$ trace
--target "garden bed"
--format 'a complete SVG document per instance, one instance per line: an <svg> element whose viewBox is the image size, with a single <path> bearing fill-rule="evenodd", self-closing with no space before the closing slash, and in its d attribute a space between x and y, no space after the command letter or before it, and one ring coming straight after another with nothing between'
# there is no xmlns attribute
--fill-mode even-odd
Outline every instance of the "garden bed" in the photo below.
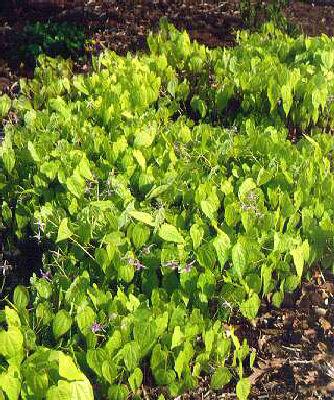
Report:
<svg viewBox="0 0 334 400"><path fill-rule="evenodd" d="M19 67L14 57L10 60L0 109L6 125L0 160L2 246L4 251L0 266L6 281L1 294L7 307L1 314L2 331L1 364L0 390L8 395L7 378L15 389L42 398L77 393L75 399L169 398L200 399L248 398L261 399L331 399L334 391L333 332L334 315L333 242L333 97L333 40L290 38L268 23L259 34L240 34L240 45L223 50L214 46L232 42L232 31L241 21L233 9L205 5L181 10L162 4L156 15L143 5L130 12L123 4L107 10L99 8L85 20L78 9L74 13L54 14L54 18L89 22L94 39L79 61L72 63L42 57L33 79L12 85L18 75L32 75L32 66ZM162 21L161 30L144 41L148 27L154 27L162 13L203 40L209 47L190 41L187 34ZM123 54L128 50L146 50L138 55L121 56L106 52L91 60L91 53L99 53L106 47ZM221 17L230 24L222 32ZM75 46L70 41L64 50L71 52ZM113 42L123 29L124 40ZM44 47L56 44L52 37Z"/></svg>

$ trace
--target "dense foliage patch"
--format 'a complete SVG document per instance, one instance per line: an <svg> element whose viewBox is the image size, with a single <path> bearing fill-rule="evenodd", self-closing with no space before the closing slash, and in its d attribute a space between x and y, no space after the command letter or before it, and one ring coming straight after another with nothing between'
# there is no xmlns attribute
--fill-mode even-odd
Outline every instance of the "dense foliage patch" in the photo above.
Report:
<svg viewBox="0 0 334 400"><path fill-rule="evenodd" d="M246 374L255 357L244 340L242 344L227 323L232 310L250 319L255 319L263 296L279 307L286 292L294 290L314 262L333 269L334 206L333 137L322 132L331 126L333 85L333 40L326 37L290 39L268 24L262 34L239 33L240 45L233 49L209 50L163 22L160 33L149 37L150 54L122 57L108 51L93 61L93 72L86 76L73 76L70 63L43 57L32 82L21 82L21 95L12 101L4 95L0 101L0 115L5 116L10 109L18 113L18 125L7 124L5 139L0 150L0 192L3 228L8 238L34 237L49 250L44 253L44 271L32 277L30 290L21 286L15 289L12 303L3 312L3 338L12 345L0 347L1 361L0 389L10 399L22 398L73 399L93 399L92 381L96 398L125 399L129 393L138 394L141 384L152 382L166 387L172 397L195 386L201 374L212 374L212 388L219 389L236 379L238 398L247 399L250 389ZM291 123L308 133L295 145L286 139ZM8 380L12 381L13 393L8 390Z"/></svg>
<svg viewBox="0 0 334 400"><path fill-rule="evenodd" d="M72 23L51 21L43 22L38 22L33 23L29 22L24 26L22 31L16 33L12 54L13 61L19 59L29 66L36 66L38 55L45 54L52 57L61 56L65 58L83 56L86 38L85 33L82 27Z"/></svg>

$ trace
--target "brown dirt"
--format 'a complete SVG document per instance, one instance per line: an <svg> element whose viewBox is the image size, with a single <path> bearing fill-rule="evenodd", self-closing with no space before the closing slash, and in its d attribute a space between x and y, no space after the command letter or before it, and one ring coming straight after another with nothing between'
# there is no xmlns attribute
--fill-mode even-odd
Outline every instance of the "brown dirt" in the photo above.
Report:
<svg viewBox="0 0 334 400"><path fill-rule="evenodd" d="M302 31L306 34L312 36L320 35L324 33L330 36L334 36L334 1L332 6L311 5L318 2L310 3L298 2L294 1L285 11L285 15L287 16L290 21L299 26Z"/></svg>

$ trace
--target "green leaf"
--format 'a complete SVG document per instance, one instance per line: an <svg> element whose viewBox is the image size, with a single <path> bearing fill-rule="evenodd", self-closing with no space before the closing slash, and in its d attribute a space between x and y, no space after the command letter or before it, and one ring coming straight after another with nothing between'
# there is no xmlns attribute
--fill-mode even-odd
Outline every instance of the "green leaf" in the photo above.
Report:
<svg viewBox="0 0 334 400"><path fill-rule="evenodd" d="M10 327L7 331L3 331L5 330L0 331L0 355L6 358L9 363L15 365L19 365L22 360L23 356L23 337L21 332L19 328L15 327Z"/></svg>
<svg viewBox="0 0 334 400"><path fill-rule="evenodd" d="M60 352L59 355L59 374L61 377L66 379L70 381L83 380L85 379L85 376L77 367L70 356L64 354L64 353Z"/></svg>
<svg viewBox="0 0 334 400"><path fill-rule="evenodd" d="M62 380L60 380L57 385L51 386L47 392L46 396L46 400L61 400L70 399L72 400L70 383L66 381Z"/></svg>
<svg viewBox="0 0 334 400"><path fill-rule="evenodd" d="M128 388L124 385L111 385L108 390L108 399L113 400L126 400L128 397L129 393Z"/></svg>
<svg viewBox="0 0 334 400"><path fill-rule="evenodd" d="M284 293L282 291L278 291L273 294L272 301L273 305L278 308L280 307L284 299Z"/></svg>
<svg viewBox="0 0 334 400"><path fill-rule="evenodd" d="M63 309L58 311L54 318L52 327L54 336L57 339L67 333L71 327L72 323L72 320L69 313L65 310Z"/></svg>
<svg viewBox="0 0 334 400"><path fill-rule="evenodd" d="M206 244L199 247L196 252L197 260L202 267L212 269L214 266L217 260L215 248L211 242Z"/></svg>
<svg viewBox="0 0 334 400"><path fill-rule="evenodd" d="M138 249L145 245L145 243L149 240L150 234L150 230L147 226L139 225L141 224L136 224L132 231L131 235L134 246Z"/></svg>
<svg viewBox="0 0 334 400"><path fill-rule="evenodd" d="M224 232L223 231L219 231L216 238L212 242L217 254L218 259L222 268L225 264L228 258L229 252L231 245L230 239L228 235Z"/></svg>
<svg viewBox="0 0 334 400"><path fill-rule="evenodd" d="M138 221L150 226L155 227L155 223L153 218L151 214L144 212L132 210L132 211L129 212L129 215L137 220L139 220Z"/></svg>
<svg viewBox="0 0 334 400"><path fill-rule="evenodd" d="M134 141L134 144L133 144L135 148L141 148L139 147L149 148L152 144L154 140L155 136L155 133L153 128L149 127L149 128L140 129L136 133Z"/></svg>
<svg viewBox="0 0 334 400"><path fill-rule="evenodd" d="M321 54L321 59L323 64L327 70L329 70L333 67L334 61L334 56L333 51L322 51Z"/></svg>
<svg viewBox="0 0 334 400"><path fill-rule="evenodd" d="M0 376L0 388L7 395L6 400L19 400L19 398L21 390L21 382L19 373L14 370L13 371L9 368L7 372L5 373L1 373ZM1 398L1 390L0 391L0 400ZM5 400L5 397L3 397L3 400Z"/></svg>
<svg viewBox="0 0 334 400"><path fill-rule="evenodd" d="M74 171L73 175L70 177L66 179L66 185L68 189L75 197L80 198L83 194L86 186L85 179L76 171Z"/></svg>
<svg viewBox="0 0 334 400"><path fill-rule="evenodd" d="M80 311L79 310L76 316L76 320L79 328L82 334L86 335L90 329L94 322L96 318L96 315L94 311L91 307L87 306L83 307Z"/></svg>
<svg viewBox="0 0 334 400"><path fill-rule="evenodd" d="M163 350L162 351L161 344L156 344L153 349L152 352L150 359L150 367L153 373L162 368L164 368L165 362L167 361L168 355L167 351Z"/></svg>
<svg viewBox="0 0 334 400"><path fill-rule="evenodd" d="M216 216L215 216L217 209L217 207L211 202L213 201L204 200L200 202L201 208L206 217L211 221L215 221L216 220Z"/></svg>
<svg viewBox="0 0 334 400"><path fill-rule="evenodd" d="M236 386L236 393L239 400L247 400L249 396L251 388L251 386L250 382L248 378L241 378L238 382Z"/></svg>
<svg viewBox="0 0 334 400"><path fill-rule="evenodd" d="M35 162L39 162L40 161L40 157L34 145L31 141L28 141L28 145L27 146L29 151L32 158Z"/></svg>
<svg viewBox="0 0 334 400"><path fill-rule="evenodd" d="M89 381L87 379L83 381L75 381L70 383L70 399L73 400L94 400L94 396L92 387Z"/></svg>
<svg viewBox="0 0 334 400"><path fill-rule="evenodd" d="M224 360L229 356L231 347L231 339L229 338L220 338L217 340L217 344L215 350L220 359Z"/></svg>
<svg viewBox="0 0 334 400"><path fill-rule="evenodd" d="M15 152L14 151L11 147L7 147L5 146L6 140L5 140L2 151L2 157L4 165L8 173L10 174L14 168L16 160Z"/></svg>
<svg viewBox="0 0 334 400"><path fill-rule="evenodd" d="M259 186L261 186L265 184L272 179L273 173L270 171L269 171L263 167L262 166L258 173L256 184Z"/></svg>
<svg viewBox="0 0 334 400"><path fill-rule="evenodd" d="M57 237L56 242L57 243L61 241L65 240L71 237L72 236L72 232L68 226L68 218L63 218L60 224L58 229L58 233Z"/></svg>
<svg viewBox="0 0 334 400"><path fill-rule="evenodd" d="M111 263L111 259L109 256L108 251L104 248L96 248L94 254L96 262L100 265L105 274L108 268Z"/></svg>
<svg viewBox="0 0 334 400"><path fill-rule="evenodd" d="M178 83L177 79L173 79L169 81L168 81L167 86L167 90L174 98L175 96L175 92L178 85Z"/></svg>
<svg viewBox="0 0 334 400"><path fill-rule="evenodd" d="M142 356L146 355L156 342L157 335L156 330L157 332L156 322L151 320L143 320L139 317L134 324L133 333L135 341L140 345L140 351Z"/></svg>
<svg viewBox="0 0 334 400"><path fill-rule="evenodd" d="M135 343L134 341L126 344L121 351L122 356L124 360L125 364L126 367L129 372L134 371L134 369L138 366L140 354L140 348L136 341Z"/></svg>
<svg viewBox="0 0 334 400"><path fill-rule="evenodd" d="M300 277L295 275L290 275L285 278L284 287L284 289L288 292L292 293L298 286L300 283Z"/></svg>
<svg viewBox="0 0 334 400"><path fill-rule="evenodd" d="M111 384L114 382L117 377L118 372L115 364L113 361L105 360L102 363L102 374L104 379L105 379Z"/></svg>
<svg viewBox="0 0 334 400"><path fill-rule="evenodd" d="M270 103L271 109L270 107L270 112L273 112L274 110L277 106L279 99L281 95L280 91L280 87L277 82L277 81L272 79L269 83L269 85L267 88L267 95Z"/></svg>
<svg viewBox="0 0 334 400"><path fill-rule="evenodd" d="M122 343L122 338L121 334L119 330L115 330L111 336L109 338L105 346L105 348L108 352L110 356L113 356L116 351L121 347Z"/></svg>
<svg viewBox="0 0 334 400"><path fill-rule="evenodd" d="M160 228L158 233L161 238L166 241L174 242L179 243L183 243L184 239L175 226L168 224L163 224Z"/></svg>
<svg viewBox="0 0 334 400"><path fill-rule="evenodd" d="M143 171L145 171L146 167L146 162L145 158L142 153L139 149L134 149L133 151L133 155L136 160Z"/></svg>
<svg viewBox="0 0 334 400"><path fill-rule="evenodd" d="M232 258L233 268L236 272L240 280L242 278L246 271L247 263L247 256L246 251L240 242L238 242L233 246L232 251Z"/></svg>
<svg viewBox="0 0 334 400"><path fill-rule="evenodd" d="M133 373L132 373L128 379L132 392L134 392L139 388L142 383L143 378L143 374L140 368L136 368Z"/></svg>
<svg viewBox="0 0 334 400"><path fill-rule="evenodd" d="M21 327L21 323L20 318L18 314L14 309L7 306L5 306L5 311L6 321L9 328L16 327Z"/></svg>
<svg viewBox="0 0 334 400"><path fill-rule="evenodd" d="M168 324L168 311L165 311L165 312L158 315L155 320L156 326L156 335L158 336L162 336L162 334L166 331Z"/></svg>
<svg viewBox="0 0 334 400"><path fill-rule="evenodd" d="M256 316L258 312L261 302L257 294L254 293L250 298L240 304L240 310L244 317L250 319L254 319Z"/></svg>
<svg viewBox="0 0 334 400"><path fill-rule="evenodd" d="M224 386L229 383L232 377L232 376L228 368L224 367L223 367L216 369L211 379L211 387L215 390L221 389Z"/></svg>
<svg viewBox="0 0 334 400"><path fill-rule="evenodd" d="M204 337L204 339L205 349L207 353L211 353L214 343L215 337L215 333L212 328L211 330L206 331Z"/></svg>
<svg viewBox="0 0 334 400"><path fill-rule="evenodd" d="M175 326L174 331L172 337L172 342L171 349L172 349L179 346L183 343L184 339L184 335L181 330L180 327L181 326Z"/></svg>
<svg viewBox="0 0 334 400"><path fill-rule="evenodd" d="M193 244L193 248L196 249L201 245L204 235L204 228L197 224L193 224L190 229L190 234Z"/></svg>
<svg viewBox="0 0 334 400"><path fill-rule="evenodd" d="M198 112L202 119L203 118L204 118L207 112L207 108L205 103L204 101L200 99L198 95L196 95L192 97L191 101L191 105L192 109L196 112Z"/></svg>
<svg viewBox="0 0 334 400"><path fill-rule="evenodd" d="M53 180L57 175L59 170L59 163L57 162L44 162L40 167L40 172L49 178Z"/></svg>
<svg viewBox="0 0 334 400"><path fill-rule="evenodd" d="M11 223L12 219L12 211L10 207L7 202L3 201L2 204L2 217L5 224L7 224Z"/></svg>
<svg viewBox="0 0 334 400"><path fill-rule="evenodd" d="M45 398L47 390L48 390L49 386L48 376L46 372L47 371L43 371L30 369L24 376L24 380L28 387L29 392L34 394L37 398Z"/></svg>
<svg viewBox="0 0 334 400"><path fill-rule="evenodd" d="M10 97L6 94L4 94L0 96L0 118L1 118L5 117L8 113L11 107L11 101Z"/></svg>
<svg viewBox="0 0 334 400"><path fill-rule="evenodd" d="M88 380L80 381L68 382L63 380L59 380L57 386L51 386L46 395L46 400L63 400L67 399L74 400L94 400L93 390Z"/></svg>
<svg viewBox="0 0 334 400"><path fill-rule="evenodd" d="M103 375L102 367L105 360L106 360L107 356L106 352L104 348L98 348L96 349L89 349L86 353L86 358L88 366L94 371L96 375L101 376Z"/></svg>
<svg viewBox="0 0 334 400"><path fill-rule="evenodd" d="M250 355L250 369L253 369L254 364L256 357L256 350L253 350Z"/></svg>
<svg viewBox="0 0 334 400"><path fill-rule="evenodd" d="M309 257L309 247L308 242L309 241L305 240L302 245L290 251L290 253L293 257L294 262L296 269L297 275L301 278L303 274L304 267L304 263Z"/></svg>
<svg viewBox="0 0 334 400"><path fill-rule="evenodd" d="M48 299L51 297L52 293L52 284L46 280L44 279L39 279L35 284L36 289L38 293L38 294L41 298Z"/></svg>
<svg viewBox="0 0 334 400"><path fill-rule="evenodd" d="M84 154L83 156L79 164L78 163L77 171L82 177L92 181L94 180L94 178L91 171L88 159L87 158Z"/></svg>
<svg viewBox="0 0 334 400"><path fill-rule="evenodd" d="M20 285L15 288L13 297L14 305L19 309L24 309L28 306L29 302L29 292L27 288L24 286Z"/></svg>
<svg viewBox="0 0 334 400"><path fill-rule="evenodd" d="M291 88L287 85L283 85L281 89L281 93L282 97L283 107L286 117L287 117L291 108L293 101L293 96L291 90Z"/></svg>
<svg viewBox="0 0 334 400"><path fill-rule="evenodd" d="M135 269L133 265L126 263L128 264L120 264L117 269L118 275L118 279L121 280L125 281L127 283L131 282L133 280L134 276Z"/></svg>
<svg viewBox="0 0 334 400"><path fill-rule="evenodd" d="M154 376L155 380L158 385L170 385L175 382L176 378L176 374L175 374L174 370L168 369L169 370L162 369L158 369L160 370L154 370Z"/></svg>
<svg viewBox="0 0 334 400"><path fill-rule="evenodd" d="M239 187L238 194L238 196L240 200L244 200L247 194L251 191L255 189L256 189L256 184L252 178L248 178L244 180Z"/></svg>
<svg viewBox="0 0 334 400"><path fill-rule="evenodd" d="M201 273L198 280L197 285L197 287L201 289L200 298L202 302L208 302L209 299L213 296L215 288L215 277L213 273L208 269L205 273Z"/></svg>
<svg viewBox="0 0 334 400"><path fill-rule="evenodd" d="M175 361L175 366L174 368L179 378L180 379L181 379L182 373L187 366L188 366L191 359L193 355L194 351L191 344L188 342L186 342L182 351L180 351Z"/></svg>

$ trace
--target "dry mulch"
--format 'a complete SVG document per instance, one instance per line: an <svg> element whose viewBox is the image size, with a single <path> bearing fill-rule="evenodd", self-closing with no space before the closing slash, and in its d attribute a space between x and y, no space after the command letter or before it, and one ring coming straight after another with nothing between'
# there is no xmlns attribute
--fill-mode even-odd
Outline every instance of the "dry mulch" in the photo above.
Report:
<svg viewBox="0 0 334 400"><path fill-rule="evenodd" d="M285 14L291 22L295 24L300 27L302 31L311 36L320 35L324 33L330 36L334 36L334 4L333 0L331 6L321 5L316 5L317 1L307 3L301 2L291 2L292 4L285 10Z"/></svg>

